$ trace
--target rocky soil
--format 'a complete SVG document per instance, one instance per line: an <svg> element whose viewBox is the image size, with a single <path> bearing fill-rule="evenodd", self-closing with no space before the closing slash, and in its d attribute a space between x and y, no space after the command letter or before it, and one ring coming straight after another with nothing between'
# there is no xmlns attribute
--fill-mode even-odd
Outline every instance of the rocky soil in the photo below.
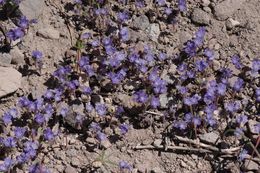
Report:
<svg viewBox="0 0 260 173"><path fill-rule="evenodd" d="M147 126L145 121L142 127L131 126L128 133L122 139L114 141L111 139L109 143L101 144L103 147L97 147L97 140L91 136L87 136L68 122L66 126L61 126L61 133L54 142L46 143L44 149L37 157L53 173L119 172L118 163L123 159L133 166L131 172L176 173L230 172L234 173L247 172L260 172L260 162L252 161L238 162L237 158L222 158L210 153L172 150L164 147L177 145L169 134L166 138L164 134L171 122L160 123L152 122ZM166 24L161 20L157 19L153 20L153 16L146 13L132 18L128 23L131 41L137 44L149 43L154 50L163 51L169 56L177 55L188 40L192 39L199 26L205 26L207 32L204 44L215 52L215 59L212 67L216 72L224 64L235 72L239 73L230 61L230 57L235 54L240 55L244 64L250 65L253 59L260 57L260 0L187 0L187 12L179 14L175 24ZM12 43L12 49L8 52L0 51L0 115L15 105L21 96L28 96L33 99L40 98L53 83L52 74L66 58L76 56L76 51L72 48L76 42L79 31L72 19L75 12L67 8L74 1L66 0L47 0L43 1L25 0L19 6L20 11L30 19L37 19L37 23L30 27L26 34L22 39ZM202 133L198 136L201 142L213 146L222 143L220 130ZM31 58L32 50L39 50L44 54L42 71L38 72ZM176 73L177 64L168 64L162 78L172 85L176 82L169 77L168 73ZM160 102L162 109L169 109L169 103L176 99L166 94L160 94ZM249 125L259 123L259 106L251 106L252 111L256 113L250 120ZM146 112L147 121L161 119L164 112L159 110L154 114ZM131 101L125 93L118 93L117 97L122 103ZM14 26L13 21L8 20L3 22L4 27L10 28ZM80 113L84 111L84 106L80 105L72 108ZM109 126L103 131L108 135L114 132ZM26 168L18 168L13 172L26 172ZM105 164L102 160L103 156L112 163ZM122 87L128 89L135 86L130 84ZM93 32L90 27L84 26L88 32ZM174 0L169 0L168 4L177 4ZM182 147L189 147L189 144L181 144ZM236 139L229 137L230 143ZM129 11L136 10L130 6ZM157 10L157 16L162 12ZM137 146L143 146L140 150ZM161 145L164 149L158 149Z"/></svg>

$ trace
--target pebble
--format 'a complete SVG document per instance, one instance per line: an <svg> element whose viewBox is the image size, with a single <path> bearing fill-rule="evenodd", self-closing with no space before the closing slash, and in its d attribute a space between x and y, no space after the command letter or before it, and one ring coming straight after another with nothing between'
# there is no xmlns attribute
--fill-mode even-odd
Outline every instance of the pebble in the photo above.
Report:
<svg viewBox="0 0 260 173"><path fill-rule="evenodd" d="M167 94L160 94L159 98L161 107L164 108L168 108L168 104L171 99L169 98L168 98Z"/></svg>
<svg viewBox="0 0 260 173"><path fill-rule="evenodd" d="M158 23L153 23L152 25L151 23L149 30L149 34L150 38L154 41L157 41L160 34L160 28Z"/></svg>
<svg viewBox="0 0 260 173"><path fill-rule="evenodd" d="M142 15L140 16L139 16L135 18L134 17L132 24L134 29L135 28L143 31L145 30L149 27L150 23L148 17L146 15Z"/></svg>
<svg viewBox="0 0 260 173"><path fill-rule="evenodd" d="M214 132L209 132L211 133L207 133L199 135L200 140L203 142L215 145L216 143L219 139L219 135Z"/></svg>
<svg viewBox="0 0 260 173"><path fill-rule="evenodd" d="M11 64L12 56L10 54L6 53L1 53L0 56L0 63L4 64L8 64L6 65Z"/></svg>
<svg viewBox="0 0 260 173"><path fill-rule="evenodd" d="M163 172L161 168L159 167L155 167L151 169L151 173L162 173Z"/></svg>
<svg viewBox="0 0 260 173"><path fill-rule="evenodd" d="M232 15L241 7L244 2L246 2L246 0L225 0L215 6L214 11L214 13L217 19L220 20L225 20Z"/></svg>
<svg viewBox="0 0 260 173"><path fill-rule="evenodd" d="M11 49L10 54L11 58L12 56L11 60L11 64L17 64L15 65L23 64L25 62L24 59L24 55L18 47L13 47L15 48Z"/></svg>
<svg viewBox="0 0 260 173"><path fill-rule="evenodd" d="M155 139L155 142L154 140L153 144L155 147L159 147L162 143L162 139Z"/></svg>
<svg viewBox="0 0 260 173"><path fill-rule="evenodd" d="M255 125L259 123L260 122L258 122L254 120L249 120L248 123L248 128L250 132L250 133L254 134L258 134L256 130Z"/></svg>
<svg viewBox="0 0 260 173"><path fill-rule="evenodd" d="M102 140L100 144L101 144L102 147L106 149L110 147L111 147L112 144L111 143L108 139L106 140Z"/></svg>
<svg viewBox="0 0 260 173"><path fill-rule="evenodd" d="M39 29L37 33L37 35L47 39L59 39L60 37L60 32L51 27L47 27L45 28Z"/></svg>
<svg viewBox="0 0 260 173"><path fill-rule="evenodd" d="M5 96L14 92L19 88L20 88L22 78L22 74L18 72L18 71L10 67L0 67L0 82L1 80L0 87L0 98Z"/></svg>
<svg viewBox="0 0 260 173"><path fill-rule="evenodd" d="M226 22L226 26L228 30L229 28L229 30L235 27L240 25L240 22L235 20L231 18L229 18Z"/></svg>
<svg viewBox="0 0 260 173"><path fill-rule="evenodd" d="M72 158L71 161L71 165L75 167L79 167L80 166L80 162L78 158Z"/></svg>
<svg viewBox="0 0 260 173"><path fill-rule="evenodd" d="M245 160L245 161L242 168L243 168L244 171L258 171L260 168L257 163L251 160Z"/></svg>
<svg viewBox="0 0 260 173"><path fill-rule="evenodd" d="M204 7L209 6L210 2L210 0L202 0L202 4Z"/></svg>
<svg viewBox="0 0 260 173"><path fill-rule="evenodd" d="M215 60L213 60L213 70L216 71L220 69L221 67L221 65L219 61Z"/></svg>
<svg viewBox="0 0 260 173"><path fill-rule="evenodd" d="M65 171L63 172L68 173L76 173L77 171L77 170L69 165L65 168Z"/></svg>
<svg viewBox="0 0 260 173"><path fill-rule="evenodd" d="M32 20L30 19L35 19L40 18L38 17L42 14L44 5L45 2L42 0L36 0L38 1L32 0L24 0L19 4L19 8L24 16L25 16L29 19Z"/></svg>
<svg viewBox="0 0 260 173"><path fill-rule="evenodd" d="M197 8L193 10L191 18L194 23L205 25L209 25L210 21L210 17L208 13L198 8Z"/></svg>

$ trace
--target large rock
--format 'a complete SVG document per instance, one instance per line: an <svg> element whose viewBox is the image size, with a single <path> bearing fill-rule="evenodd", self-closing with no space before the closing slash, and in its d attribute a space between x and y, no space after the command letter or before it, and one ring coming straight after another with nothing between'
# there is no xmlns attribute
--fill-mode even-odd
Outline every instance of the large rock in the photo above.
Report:
<svg viewBox="0 0 260 173"><path fill-rule="evenodd" d="M44 5L44 0L24 0L20 3L19 7L23 15L27 17L29 19L35 19L40 18L38 17L42 14Z"/></svg>
<svg viewBox="0 0 260 173"><path fill-rule="evenodd" d="M21 83L22 75L16 70L10 67L0 67L0 98L5 96L14 92L20 87Z"/></svg>
<svg viewBox="0 0 260 173"><path fill-rule="evenodd" d="M246 0L226 0L216 5L214 9L214 13L217 19L221 20L225 20L229 17L234 13L235 13L235 11L239 9Z"/></svg>

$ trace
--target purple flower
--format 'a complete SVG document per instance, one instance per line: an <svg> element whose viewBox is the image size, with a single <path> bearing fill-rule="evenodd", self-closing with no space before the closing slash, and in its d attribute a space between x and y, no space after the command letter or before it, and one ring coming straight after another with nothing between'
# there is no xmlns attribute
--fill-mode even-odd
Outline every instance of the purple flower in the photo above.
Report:
<svg viewBox="0 0 260 173"><path fill-rule="evenodd" d="M173 10L172 8L168 7L166 7L164 11L166 15L170 16L168 15L172 14Z"/></svg>
<svg viewBox="0 0 260 173"><path fill-rule="evenodd" d="M243 161L248 155L248 151L244 149L239 153L238 159L239 161Z"/></svg>
<svg viewBox="0 0 260 173"><path fill-rule="evenodd" d="M260 123L257 124L256 123L254 127L256 132L258 135L260 132Z"/></svg>
<svg viewBox="0 0 260 173"><path fill-rule="evenodd" d="M217 89L217 93L220 95L224 96L226 92L226 90L227 88L225 84L221 83L219 83L216 89Z"/></svg>
<svg viewBox="0 0 260 173"><path fill-rule="evenodd" d="M5 172L11 169L12 166L14 165L15 161L9 157L8 157L4 159L4 163L0 164L0 171L3 172L1 171Z"/></svg>
<svg viewBox="0 0 260 173"><path fill-rule="evenodd" d="M7 112L3 114L2 119L5 125L7 125L13 122L12 121L13 118L10 113Z"/></svg>
<svg viewBox="0 0 260 173"><path fill-rule="evenodd" d="M14 130L15 137L18 139L21 139L24 135L26 131L26 128L22 127L16 127Z"/></svg>
<svg viewBox="0 0 260 173"><path fill-rule="evenodd" d="M86 106L87 113L88 111L89 113L93 111L94 109L94 107L90 104L92 103L87 103Z"/></svg>
<svg viewBox="0 0 260 173"><path fill-rule="evenodd" d="M50 141L54 139L55 135L49 127L48 128L44 130L43 135L45 140Z"/></svg>
<svg viewBox="0 0 260 173"><path fill-rule="evenodd" d="M30 103L29 99L25 97L21 97L20 99L19 97L18 104L21 108L27 107Z"/></svg>
<svg viewBox="0 0 260 173"><path fill-rule="evenodd" d="M177 85L176 87L178 91L179 91L181 95L185 95L188 91L188 89L184 86Z"/></svg>
<svg viewBox="0 0 260 173"><path fill-rule="evenodd" d="M123 41L128 41L129 37L129 32L127 27L123 27L120 31L119 34L120 32L120 36L122 40Z"/></svg>
<svg viewBox="0 0 260 173"><path fill-rule="evenodd" d="M202 60L197 60L195 64L196 64L196 69L200 72L202 72L208 67L208 63L206 61Z"/></svg>
<svg viewBox="0 0 260 173"><path fill-rule="evenodd" d="M10 40L14 41L23 37L25 33L23 31L21 28L17 28L9 30L9 32L7 32L7 36Z"/></svg>
<svg viewBox="0 0 260 173"><path fill-rule="evenodd" d="M44 165L40 164L36 163L37 164L32 164L34 165L30 166L29 171L29 173L52 173L46 168L42 166Z"/></svg>
<svg viewBox="0 0 260 173"><path fill-rule="evenodd" d="M204 54L208 59L210 61L214 60L214 52L208 48L207 48L204 50Z"/></svg>
<svg viewBox="0 0 260 173"><path fill-rule="evenodd" d="M42 124L45 122L45 117L42 115L44 114L38 113L35 115L35 122L36 122L41 125Z"/></svg>
<svg viewBox="0 0 260 173"><path fill-rule="evenodd" d="M63 116L61 117L66 117L68 113L69 109L65 107L63 107L62 109L61 107L60 114L61 115Z"/></svg>
<svg viewBox="0 0 260 173"><path fill-rule="evenodd" d="M159 98L153 96L151 100L151 103L150 103L153 109L154 107L154 109L160 106L160 102Z"/></svg>
<svg viewBox="0 0 260 173"><path fill-rule="evenodd" d="M192 113L186 113L184 117L185 122L190 123L192 120Z"/></svg>
<svg viewBox="0 0 260 173"><path fill-rule="evenodd" d="M237 69L241 69L242 67L241 61L239 56L237 55L235 55L231 57L232 62Z"/></svg>
<svg viewBox="0 0 260 173"><path fill-rule="evenodd" d="M5 138L3 142L5 147L11 147L9 148L13 147L16 147L16 140L12 137L7 137L6 140Z"/></svg>
<svg viewBox="0 0 260 173"><path fill-rule="evenodd" d="M99 124L95 122L92 122L89 127L90 130L96 133L102 130L101 129L101 128Z"/></svg>
<svg viewBox="0 0 260 173"><path fill-rule="evenodd" d="M254 59L252 62L252 72L254 73L258 73L258 72L260 69L260 60L258 59Z"/></svg>
<svg viewBox="0 0 260 173"><path fill-rule="evenodd" d="M204 38L206 31L205 27L200 27L198 31L196 32L196 36L194 40L194 42L197 47L202 45L202 44L204 40Z"/></svg>
<svg viewBox="0 0 260 173"><path fill-rule="evenodd" d="M240 123L240 126L243 126L246 122L247 124L248 118L248 117L244 115L240 115L242 116L238 116L236 119L236 121L239 125Z"/></svg>
<svg viewBox="0 0 260 173"><path fill-rule="evenodd" d="M107 109L105 105L101 103L96 103L95 105L95 109L98 115L101 116L105 116L107 112Z"/></svg>
<svg viewBox="0 0 260 173"><path fill-rule="evenodd" d="M29 26L29 20L25 17L27 16L22 16L19 21L18 23L19 27L24 28L22 29L27 29Z"/></svg>
<svg viewBox="0 0 260 173"><path fill-rule="evenodd" d="M92 47L96 47L100 46L100 42L97 38L95 41L94 39L91 43Z"/></svg>
<svg viewBox="0 0 260 173"><path fill-rule="evenodd" d="M125 170L123 169L131 171L132 170L132 166L128 163L125 161L121 161L120 160L119 165L120 170Z"/></svg>
<svg viewBox="0 0 260 173"><path fill-rule="evenodd" d="M230 112L233 113L239 110L241 106L240 102L238 101L234 101L236 102L232 102L226 103L224 105L225 109Z"/></svg>
<svg viewBox="0 0 260 173"><path fill-rule="evenodd" d="M89 87L85 86L81 88L83 89L82 90L83 94L87 94L87 95L92 93L92 89Z"/></svg>
<svg viewBox="0 0 260 173"><path fill-rule="evenodd" d="M146 91L141 90L143 91L139 91L134 94L134 100L140 103L144 103L147 102L148 98L148 95L144 92Z"/></svg>
<svg viewBox="0 0 260 173"><path fill-rule="evenodd" d="M184 49L185 53L191 57L194 57L196 54L197 46L194 41L188 41L186 44L185 48Z"/></svg>
<svg viewBox="0 0 260 173"><path fill-rule="evenodd" d="M243 129L237 127L234 132L234 135L239 138L244 134Z"/></svg>
<svg viewBox="0 0 260 173"><path fill-rule="evenodd" d="M135 0L135 6L138 8L143 8L145 6L145 2L142 0Z"/></svg>
<svg viewBox="0 0 260 173"><path fill-rule="evenodd" d="M198 101L202 98L197 94L193 95L192 97L188 97L184 98L184 104L190 106L198 104Z"/></svg>
<svg viewBox="0 0 260 173"><path fill-rule="evenodd" d="M130 127L126 124L121 124L119 127L120 130L122 135L124 135L128 132L129 128Z"/></svg>
<svg viewBox="0 0 260 173"><path fill-rule="evenodd" d="M187 127L187 123L184 121L178 121L174 123L174 127L179 129L180 130L185 130Z"/></svg>
<svg viewBox="0 0 260 173"><path fill-rule="evenodd" d="M124 23L127 19L128 21L129 17L128 13L124 11L125 12L120 12L117 14L117 18L119 22Z"/></svg>
<svg viewBox="0 0 260 173"><path fill-rule="evenodd" d="M186 0L178 0L178 7L181 12L183 12L187 10Z"/></svg>
<svg viewBox="0 0 260 173"><path fill-rule="evenodd" d="M45 98L50 100L51 99L52 99L54 95L53 96L53 91L49 90L48 89L44 95Z"/></svg>
<svg viewBox="0 0 260 173"><path fill-rule="evenodd" d="M27 157L32 158L34 158L35 157L37 153L37 149L39 148L39 143L36 141L27 141L25 144L24 149L25 154L26 152Z"/></svg>
<svg viewBox="0 0 260 173"><path fill-rule="evenodd" d="M196 125L196 127L201 125L201 119L198 117L193 117L192 121L194 125L195 127Z"/></svg>
<svg viewBox="0 0 260 173"><path fill-rule="evenodd" d="M233 89L238 92L241 90L244 84L244 80L240 78L238 78L235 82L233 86Z"/></svg>
<svg viewBox="0 0 260 173"><path fill-rule="evenodd" d="M37 50L34 50L32 53L32 57L37 61L41 61L43 56L42 52Z"/></svg>
<svg viewBox="0 0 260 173"><path fill-rule="evenodd" d="M107 136L103 133L102 132L98 132L97 134L97 138L100 142L106 140L107 140Z"/></svg>

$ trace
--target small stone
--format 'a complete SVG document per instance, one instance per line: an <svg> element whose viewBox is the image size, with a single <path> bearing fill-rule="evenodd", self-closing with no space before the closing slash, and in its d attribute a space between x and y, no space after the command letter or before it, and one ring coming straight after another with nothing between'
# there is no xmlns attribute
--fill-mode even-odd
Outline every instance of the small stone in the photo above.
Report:
<svg viewBox="0 0 260 173"><path fill-rule="evenodd" d="M169 74L167 70L168 69L164 69L161 75L161 78L167 82L169 84L174 84L175 82L174 78L171 76Z"/></svg>
<svg viewBox="0 0 260 173"><path fill-rule="evenodd" d="M101 146L105 148L105 149L110 148L112 144L111 143L107 138L106 140L102 140L100 144L101 144Z"/></svg>
<svg viewBox="0 0 260 173"><path fill-rule="evenodd" d="M162 139L156 139L153 143L153 144L155 147L159 147L162 143Z"/></svg>
<svg viewBox="0 0 260 173"><path fill-rule="evenodd" d="M7 95L12 93L16 91L20 86L21 84L22 74L20 73L16 70L10 67L0 67L0 82L1 80L0 87L0 98Z"/></svg>
<svg viewBox="0 0 260 173"><path fill-rule="evenodd" d="M210 0L202 0L202 4L204 7L209 6L210 2Z"/></svg>
<svg viewBox="0 0 260 173"><path fill-rule="evenodd" d="M179 38L180 44L181 46L189 40L193 39L192 38L192 35L185 31L183 31L179 34Z"/></svg>
<svg viewBox="0 0 260 173"><path fill-rule="evenodd" d="M92 164L93 167L96 168L100 168L102 166L102 162L100 161L94 161Z"/></svg>
<svg viewBox="0 0 260 173"><path fill-rule="evenodd" d="M210 17L209 14L198 8L197 8L193 10L191 18L194 23L205 25L209 25L210 21Z"/></svg>
<svg viewBox="0 0 260 173"><path fill-rule="evenodd" d="M18 47L14 47L10 52L11 58L12 56L11 63L12 64L17 64L15 65L23 64L25 62L24 59L24 55Z"/></svg>
<svg viewBox="0 0 260 173"><path fill-rule="evenodd" d="M203 7L203 10L208 13L211 13L211 8L207 7Z"/></svg>
<svg viewBox="0 0 260 173"><path fill-rule="evenodd" d="M6 53L1 53L0 56L0 63L4 64L8 64L6 65L11 64L12 56L10 54Z"/></svg>
<svg viewBox="0 0 260 173"><path fill-rule="evenodd" d="M77 168L78 167L80 167L80 162L78 158L72 158L71 161L71 165Z"/></svg>
<svg viewBox="0 0 260 173"><path fill-rule="evenodd" d="M172 100L172 98L170 98L166 95L168 94L160 94L159 96L160 104L162 108L168 108L168 103L169 105L170 100Z"/></svg>
<svg viewBox="0 0 260 173"><path fill-rule="evenodd" d="M218 71L221 67L220 62L216 60L213 60L213 69L214 71Z"/></svg>
<svg viewBox="0 0 260 173"><path fill-rule="evenodd" d="M37 35L47 39L59 39L60 37L60 32L56 30L55 29L50 27L45 27L47 28L43 28L38 30Z"/></svg>
<svg viewBox="0 0 260 173"><path fill-rule="evenodd" d="M258 171L260 168L257 163L251 160L245 160L245 161L242 168L243 168L244 171Z"/></svg>
<svg viewBox="0 0 260 173"><path fill-rule="evenodd" d="M231 18L229 18L226 22L226 26L228 30L229 28L229 30L235 27L240 25L240 22L235 20Z"/></svg>
<svg viewBox="0 0 260 173"><path fill-rule="evenodd" d="M135 17L133 20L133 24L132 22L133 28L135 28L143 31L145 30L149 27L150 23L148 17L146 15L142 15L138 17Z"/></svg>
<svg viewBox="0 0 260 173"><path fill-rule="evenodd" d="M156 168L152 168L151 173L162 173L163 172L161 168L159 167L154 167Z"/></svg>
<svg viewBox="0 0 260 173"><path fill-rule="evenodd" d="M260 123L254 120L251 120L251 118L248 122L248 128L250 132L250 133L254 134L258 134L256 129L255 126L257 124L258 124Z"/></svg>
<svg viewBox="0 0 260 173"><path fill-rule="evenodd" d="M160 28L158 23L153 23L152 25L151 23L149 30L149 34L150 38L154 41L157 41L160 34Z"/></svg>
<svg viewBox="0 0 260 173"><path fill-rule="evenodd" d="M65 168L65 171L63 172L68 173L74 173L78 172L77 169L74 168L69 165Z"/></svg>
<svg viewBox="0 0 260 173"><path fill-rule="evenodd" d="M214 11L214 13L217 19L221 20L225 20L232 15L241 7L244 2L246 2L246 0L225 0L215 6Z"/></svg>
<svg viewBox="0 0 260 173"><path fill-rule="evenodd" d="M96 139L94 138L88 137L86 140L87 143L92 144L96 144Z"/></svg>
<svg viewBox="0 0 260 173"><path fill-rule="evenodd" d="M200 140L203 142L215 145L216 143L219 139L219 135L213 132L209 132L211 133L204 133L206 134L199 135Z"/></svg>
<svg viewBox="0 0 260 173"><path fill-rule="evenodd" d="M183 161L181 161L180 164L183 168L188 168L189 166Z"/></svg>

